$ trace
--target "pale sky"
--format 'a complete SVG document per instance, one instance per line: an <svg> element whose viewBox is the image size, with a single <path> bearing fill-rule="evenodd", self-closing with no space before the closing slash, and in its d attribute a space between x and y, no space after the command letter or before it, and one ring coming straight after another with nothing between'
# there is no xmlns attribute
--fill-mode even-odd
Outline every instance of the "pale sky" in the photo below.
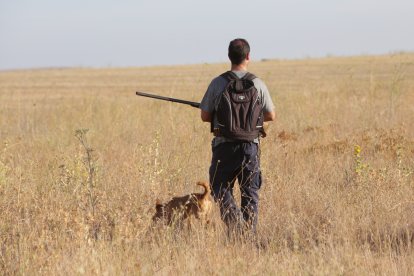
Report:
<svg viewBox="0 0 414 276"><path fill-rule="evenodd" d="M230 40L239 37L246 38L251 46L251 55L253 60L268 58L286 59L310 57L322 57L327 55L342 56L368 54L384 54L400 51L414 51L414 0L256 0L252 1L218 0L63 0L0 0L0 70L27 68L58 67L114 67L227 62L227 47Z"/></svg>

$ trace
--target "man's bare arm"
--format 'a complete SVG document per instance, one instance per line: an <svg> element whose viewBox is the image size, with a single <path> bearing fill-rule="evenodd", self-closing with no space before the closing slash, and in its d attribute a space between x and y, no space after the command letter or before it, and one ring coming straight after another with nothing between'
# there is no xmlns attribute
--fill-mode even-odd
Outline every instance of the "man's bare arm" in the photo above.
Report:
<svg viewBox="0 0 414 276"><path fill-rule="evenodd" d="M265 112L264 115L264 120L265 122L270 121L274 121L276 119L276 115L274 111L270 112Z"/></svg>

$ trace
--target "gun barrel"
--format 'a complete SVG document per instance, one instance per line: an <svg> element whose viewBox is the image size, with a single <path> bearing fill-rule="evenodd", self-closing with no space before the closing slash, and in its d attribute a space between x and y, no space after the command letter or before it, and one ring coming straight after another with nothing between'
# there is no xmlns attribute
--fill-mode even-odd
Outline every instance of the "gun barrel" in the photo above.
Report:
<svg viewBox="0 0 414 276"><path fill-rule="evenodd" d="M167 101L174 102L178 103L185 104L198 108L199 108L200 104L200 103L189 101L178 99L162 96L151 94L143 92L138 92L137 90L136 95L141 96L157 99Z"/></svg>

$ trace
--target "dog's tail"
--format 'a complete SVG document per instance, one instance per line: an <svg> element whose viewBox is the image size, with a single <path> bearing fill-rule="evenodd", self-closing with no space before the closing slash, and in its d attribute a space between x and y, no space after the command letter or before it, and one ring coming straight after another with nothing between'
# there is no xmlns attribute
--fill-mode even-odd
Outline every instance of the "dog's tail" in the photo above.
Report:
<svg viewBox="0 0 414 276"><path fill-rule="evenodd" d="M199 185L203 187L204 187L204 192L205 193L201 194L201 198L204 199L210 194L210 187L208 183L199 181L198 183L197 181L197 185Z"/></svg>

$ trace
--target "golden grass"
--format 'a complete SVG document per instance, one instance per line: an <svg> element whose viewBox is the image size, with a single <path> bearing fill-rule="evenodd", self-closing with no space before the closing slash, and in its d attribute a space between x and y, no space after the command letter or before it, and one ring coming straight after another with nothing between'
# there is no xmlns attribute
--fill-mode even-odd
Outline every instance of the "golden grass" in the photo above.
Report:
<svg viewBox="0 0 414 276"><path fill-rule="evenodd" d="M208 169L211 156L209 126L201 122L198 109L135 96L135 91L140 90L199 102L210 80L228 68L227 64L213 64L167 67L90 69L82 68L0 72L0 274L208 274L413 274L414 192L414 54L398 54L384 56L312 59L290 61L278 60L251 63L250 69L267 83L277 108L278 121L271 126L269 137L262 141L262 164L264 183L261 192L259 232L262 239L268 242L267 249L259 249L248 243L232 243L226 240L224 228L215 209L212 225L207 228L196 228L190 233L176 233L170 229L155 231L149 228L156 197L164 201L171 196L194 192L196 180L208 180Z"/></svg>

